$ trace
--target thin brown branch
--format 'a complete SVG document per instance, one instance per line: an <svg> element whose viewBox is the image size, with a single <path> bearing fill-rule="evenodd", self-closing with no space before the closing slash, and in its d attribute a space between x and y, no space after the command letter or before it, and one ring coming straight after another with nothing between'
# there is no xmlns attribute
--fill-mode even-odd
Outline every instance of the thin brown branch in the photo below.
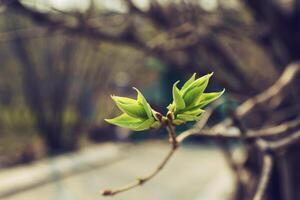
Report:
<svg viewBox="0 0 300 200"><path fill-rule="evenodd" d="M263 200L263 198L265 194L268 184L270 180L272 170L273 166L273 161L274 163L272 156L269 154L264 154L263 157L263 163L262 170L257 188L255 194L253 198L253 200Z"/></svg>
<svg viewBox="0 0 300 200"><path fill-rule="evenodd" d="M224 138L227 139L240 139L240 135L235 132L229 132L231 131L223 132L218 132L211 130L203 130L196 128L192 129L190 129L181 133L178 137L177 135L177 141L180 143L184 141L186 139L191 136L197 136L205 138L218 139Z"/></svg>
<svg viewBox="0 0 300 200"><path fill-rule="evenodd" d="M133 182L127 185L123 186L119 188L113 189L107 189L102 192L102 195L107 196L111 196L115 195L119 193L125 192L129 190L133 189L144 184L144 183L148 181L154 177L162 170L173 155L177 149L172 146L171 150L169 152L163 160L157 167L155 170L148 175L144 177L138 178Z"/></svg>
<svg viewBox="0 0 300 200"><path fill-rule="evenodd" d="M173 155L177 149L178 145L178 143L176 139L176 135L175 130L172 124L167 121L166 128L168 131L170 139L171 144L171 148L169 152L159 165L158 164L157 168L148 175L143 177L137 178L136 181L133 182L127 185L123 186L119 188L113 189L105 189L103 192L102 190L102 195L107 196L112 196L132 189L142 185L146 182L150 180L158 174L165 166Z"/></svg>
<svg viewBox="0 0 300 200"><path fill-rule="evenodd" d="M294 131L300 128L300 118L296 118L296 119L286 122L276 126L272 126L267 128L259 129L261 130L256 130L248 131L247 137L266 137L275 136L277 137L290 132L293 131Z"/></svg>
<svg viewBox="0 0 300 200"><path fill-rule="evenodd" d="M300 130L299 132L300 124L300 120L298 117L297 119L284 123L280 125L255 131L256 130L248 130L243 138L246 140L250 140L264 141L265 148L267 148L273 151L280 149L285 148L293 144L298 142L300 139ZM231 131L230 129L218 130L206 130L208 129L203 130L195 128L196 129L191 129L184 132L177 136L177 141L180 143L190 136L199 136L204 138L208 138L217 140L224 139L242 139L240 132L236 131ZM259 138L267 138L271 136L284 136L281 138L277 138L273 141L268 141L264 139ZM289 135L285 135L293 131L297 131Z"/></svg>
<svg viewBox="0 0 300 200"><path fill-rule="evenodd" d="M232 127L227 127L224 125L219 124L219 125L212 129L206 129L202 130L201 128L196 128L190 129L180 134L177 138L177 140L179 143L191 136L197 136L205 138L218 139L241 139L241 135L240 131L237 130ZM292 131L294 131L300 128L300 118L297 118L297 119L275 126L270 127L258 130L247 130L244 137L246 140L258 138L266 138L274 136L276 137L281 136L283 136Z"/></svg>

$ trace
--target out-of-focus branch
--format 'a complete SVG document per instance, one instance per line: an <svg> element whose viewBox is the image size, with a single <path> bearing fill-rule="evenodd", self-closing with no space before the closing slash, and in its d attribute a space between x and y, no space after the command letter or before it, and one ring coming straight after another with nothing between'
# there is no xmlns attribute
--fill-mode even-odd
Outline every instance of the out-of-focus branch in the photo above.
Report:
<svg viewBox="0 0 300 200"><path fill-rule="evenodd" d="M249 132L248 137L267 137L274 136L278 137L283 136L287 133L289 133L298 129L300 129L300 118L295 118L297 119L291 120L276 126L272 126L268 128L264 128L259 130Z"/></svg>
<svg viewBox="0 0 300 200"><path fill-rule="evenodd" d="M175 152L177 148L172 145L172 147L169 152L159 165L158 165L154 171L153 171L148 175L144 177L140 177L136 179L137 180L127 185L123 186L119 188L113 189L105 189L102 193L103 196L112 196L132 189L142 185L146 182L150 180L154 177L163 169Z"/></svg>
<svg viewBox="0 0 300 200"><path fill-rule="evenodd" d="M299 142L300 140L300 132L299 130L295 132L294 133L287 136L278 140L273 141L269 141L262 139L257 140L257 145L261 147L259 148L266 150L264 151L268 151L275 152L284 149L285 149L290 146L294 144Z"/></svg>
<svg viewBox="0 0 300 200"><path fill-rule="evenodd" d="M20 0L2 0L2 3L9 9L28 17L38 24L47 27L49 31L60 31L68 34L79 35L92 39L108 42L115 44L126 45L143 51L143 52L161 56L161 52L180 50L197 45L202 41L206 41L211 32L223 30L225 32L237 35L240 35L240 31L247 29L245 24L236 22L231 22L224 25L222 16L214 15L216 19L212 20L210 15L202 11L200 7L195 5L191 6L187 6L185 3L179 4L180 8L184 8L186 13L191 11L188 9L197 10L197 14L201 15L201 26L198 26L188 19L182 23L177 24L173 24L173 18L167 18L166 25L162 26L163 17L165 17L172 13L172 10L167 14L159 3L152 0L149 11L144 11L140 9L130 0L123 0L128 7L130 13L120 14L126 20L123 24L127 25L117 34L111 33L104 31L105 27L103 26L99 26L99 19L90 19L82 14L69 12L71 13L63 12L62 16L51 13L40 12L40 11L26 6L21 3ZM136 30L136 25L133 24L133 14L137 14L142 19L146 19L150 24L154 25L158 32L157 37L148 41L141 39ZM176 12L182 12L174 5L169 7ZM72 18L72 20L67 19Z"/></svg>
<svg viewBox="0 0 300 200"><path fill-rule="evenodd" d="M227 127L224 125L219 124L217 127L210 129L203 129L196 128L190 129L180 134L177 138L178 141L181 142L187 138L191 136L195 136L203 138L220 139L241 139L241 132L235 128L233 127ZM258 130L247 130L244 136L245 141L246 140L252 140L256 138L266 138L274 136L275 137L282 137L286 135L286 134L290 132L295 131L300 128L300 118L297 118L297 119L275 126Z"/></svg>
<svg viewBox="0 0 300 200"><path fill-rule="evenodd" d="M255 194L253 198L253 200L263 200L263 198L265 194L268 184L270 180L272 170L273 166L273 161L274 163L272 156L269 154L264 154L263 157L263 164L261 173L257 188Z"/></svg>
<svg viewBox="0 0 300 200"><path fill-rule="evenodd" d="M300 71L300 64L296 62L289 65L285 70L282 75L270 88L254 97L248 100L241 105L240 105L236 111L236 113L239 118L243 118L246 115L251 111L256 109L256 107L257 107L261 108L263 104L265 106L271 106L267 104L272 100L272 99L280 97L286 88L290 86L291 82L293 82L295 78L296 78Z"/></svg>
<svg viewBox="0 0 300 200"><path fill-rule="evenodd" d="M147 47L135 37L131 36L129 32L125 32L118 35L114 35L103 32L92 24L86 23L69 23L68 21L55 17L54 17L47 13L43 13L25 6L18 0L5 0L1 1L8 7L6 8L17 11L18 13L29 17L38 24L48 27L49 30L53 31L57 31L57 30L65 32L70 34L87 36L92 39L96 39L101 41L105 41L113 43L128 45L138 48L142 48L147 50Z"/></svg>
<svg viewBox="0 0 300 200"><path fill-rule="evenodd" d="M148 175L144 177L138 178L133 182L127 185L123 186L119 188L113 189L105 189L102 193L103 196L112 196L132 189L142 185L146 182L150 180L158 174L165 166L178 148L178 142L176 138L176 135L174 127L171 122L171 120L167 120L165 125L169 135L169 139L171 144L171 148L169 152L159 165L158 164L157 168Z"/></svg>
<svg viewBox="0 0 300 200"><path fill-rule="evenodd" d="M200 32L196 30L186 38L180 38L172 37L172 29L165 33L168 39L157 39L159 40L142 41L136 34L135 28L132 24L130 19L126 21L127 25L119 34L113 34L103 31L103 27L99 27L96 19L85 19L83 20L81 15L72 15L73 19L75 19L76 23L72 22L72 23L62 17L48 13L41 12L23 5L19 0L4 0L3 2L7 7L7 8L15 11L28 17L38 24L44 26L50 31L59 31L68 34L75 35L79 35L100 41L129 46L141 50L146 53L157 55L161 56L160 52L181 49L185 48L192 45L197 44L199 40L201 40L207 36L207 34L200 34ZM150 13L139 10L131 0L125 0L131 12L137 13L155 23L155 19L153 19ZM4 37L1 41L5 41L5 39L12 39L12 37Z"/></svg>

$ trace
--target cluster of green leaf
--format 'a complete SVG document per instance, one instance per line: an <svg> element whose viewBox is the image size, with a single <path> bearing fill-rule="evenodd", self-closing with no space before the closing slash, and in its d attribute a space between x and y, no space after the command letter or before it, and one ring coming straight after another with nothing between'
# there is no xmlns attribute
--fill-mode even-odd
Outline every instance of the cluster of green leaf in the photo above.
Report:
<svg viewBox="0 0 300 200"><path fill-rule="evenodd" d="M173 113L174 117L173 123L177 125L184 123L188 121L198 121L203 113L206 112L202 108L213 101L220 97L224 92L224 90L220 92L208 93L203 93L207 86L210 78L214 74L212 73L206 75L196 79L196 73L194 73L190 79L184 84L180 90L178 89L177 85L179 81L173 84L173 102L167 107L170 112Z"/></svg>
<svg viewBox="0 0 300 200"><path fill-rule="evenodd" d="M128 128L135 131L140 131L145 130L151 128L158 128L161 124L154 118L153 111L143 95L142 94L138 89L134 88L137 92L137 100L125 97L113 96L112 97L119 109L123 112L125 112L123 114L115 118L111 119L104 119L109 123L123 127Z"/></svg>
<svg viewBox="0 0 300 200"><path fill-rule="evenodd" d="M219 98L224 92L224 90L220 92L204 93L207 86L210 78L214 73L208 74L197 79L196 78L196 73L194 73L190 79L183 85L180 90L177 86L179 82L178 80L173 86L173 102L167 107L169 111L168 113L172 116L172 124L179 125L185 123L189 121L198 121L201 117L201 115L205 112L202 108L213 101ZM125 97L113 96L112 97L118 107L123 113L119 116L115 118L111 119L106 119L106 121L112 124L123 127L128 128L135 131L139 131L146 130L150 128L158 128L161 124L161 120L157 116L157 112L152 109L142 94L138 89L134 88L137 92L137 100Z"/></svg>

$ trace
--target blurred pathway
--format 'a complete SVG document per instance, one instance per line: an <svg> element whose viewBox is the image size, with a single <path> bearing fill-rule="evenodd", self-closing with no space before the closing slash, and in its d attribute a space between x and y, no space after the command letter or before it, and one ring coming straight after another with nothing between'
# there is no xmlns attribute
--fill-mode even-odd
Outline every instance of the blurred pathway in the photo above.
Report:
<svg viewBox="0 0 300 200"><path fill-rule="evenodd" d="M233 178L226 164L221 152L218 149L195 146L185 146L181 147L165 168L159 175L143 186L127 192L118 195L114 197L102 197L99 190L111 186L119 186L133 180L135 177L144 175L154 168L167 152L169 147L168 145L156 142L121 147L122 156L121 159L111 161L110 164L100 165L91 170L69 176L63 179L50 183L3 198L1 199L10 200L102 200L106 199L111 200L227 200L233 188Z"/></svg>

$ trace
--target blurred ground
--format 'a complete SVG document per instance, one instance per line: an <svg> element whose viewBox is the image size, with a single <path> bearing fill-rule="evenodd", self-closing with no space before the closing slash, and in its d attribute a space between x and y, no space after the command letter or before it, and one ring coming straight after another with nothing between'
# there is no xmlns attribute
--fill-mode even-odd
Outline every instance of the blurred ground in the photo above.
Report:
<svg viewBox="0 0 300 200"><path fill-rule="evenodd" d="M84 156L81 152L81 157L86 158L85 162L95 163L93 157L99 159L105 159L106 164L95 165L92 170L91 165L85 169L91 169L81 173L77 173L71 176L46 184L40 184L41 186L32 188L7 197L1 198L7 200L33 200L37 199L50 200L73 200L100 199L123 200L151 200L155 199L162 200L215 200L228 199L233 189L233 178L221 152L216 148L187 145L181 147L162 172L152 180L143 186L111 198L109 197L102 197L99 190L111 186L118 186L133 180L137 176L147 174L163 157L167 153L169 146L166 144L155 142L149 142L136 145L122 146L121 151L117 151L120 157L116 156L116 149L106 146L106 151L110 151L109 155L117 159L113 159L109 160L103 153L104 149L93 147L92 151L86 151ZM57 169L67 169L67 161L61 162L66 158L60 157L60 161L55 161L48 162L50 165L56 162L56 167L52 167L53 174L57 173ZM74 155L70 156L65 156L69 160L75 158L75 162L79 162ZM90 154L88 160L86 153ZM17 172L12 174L19 176ZM60 162L65 164L58 164ZM96 152L102 150L102 152Z"/></svg>

